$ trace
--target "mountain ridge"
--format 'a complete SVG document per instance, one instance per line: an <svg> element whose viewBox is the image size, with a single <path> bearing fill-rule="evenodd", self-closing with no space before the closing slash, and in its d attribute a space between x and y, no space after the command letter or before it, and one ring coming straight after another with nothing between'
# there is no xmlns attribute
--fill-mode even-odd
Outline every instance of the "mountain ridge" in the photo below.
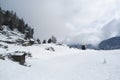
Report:
<svg viewBox="0 0 120 80"><path fill-rule="evenodd" d="M120 36L116 36L118 37L113 37L102 41L99 45L99 49L106 50L119 49L120 49Z"/></svg>

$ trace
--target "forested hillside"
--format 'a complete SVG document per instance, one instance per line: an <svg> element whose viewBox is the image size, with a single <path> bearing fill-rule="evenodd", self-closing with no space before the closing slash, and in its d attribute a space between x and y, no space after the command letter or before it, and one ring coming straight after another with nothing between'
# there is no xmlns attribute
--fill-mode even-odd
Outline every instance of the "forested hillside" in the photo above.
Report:
<svg viewBox="0 0 120 80"><path fill-rule="evenodd" d="M2 26L4 25L8 26L11 30L17 29L19 31L23 34L25 34L25 39L28 39L33 38L34 30L33 28L32 28L26 23L25 22L22 17L22 19L19 18L15 12L7 10L8 11L6 11L2 9L1 8L0 6L0 31L3 30Z"/></svg>

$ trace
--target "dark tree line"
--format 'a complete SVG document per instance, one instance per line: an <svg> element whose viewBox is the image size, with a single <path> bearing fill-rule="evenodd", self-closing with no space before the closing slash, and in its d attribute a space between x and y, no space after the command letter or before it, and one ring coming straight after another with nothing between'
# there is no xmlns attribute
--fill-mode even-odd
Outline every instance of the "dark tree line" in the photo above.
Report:
<svg viewBox="0 0 120 80"><path fill-rule="evenodd" d="M37 39L37 43L39 44L44 43L42 44L51 43L55 43L53 44L57 43L57 41L56 37L53 36L47 40L43 40L41 43L40 39Z"/></svg>
<svg viewBox="0 0 120 80"><path fill-rule="evenodd" d="M33 29L27 24L26 24L24 20L19 18L16 14L15 12L7 10L7 11L1 9L1 6L0 8L0 30L2 30L2 25L4 25L8 26L11 30L18 29L18 31L19 31L24 34L25 34L25 39L26 39L29 38L27 39L33 38L34 30L35 29Z"/></svg>
<svg viewBox="0 0 120 80"><path fill-rule="evenodd" d="M52 37L48 39L47 43L57 43L57 41L56 37L52 36ZM43 42L44 44L44 41Z"/></svg>

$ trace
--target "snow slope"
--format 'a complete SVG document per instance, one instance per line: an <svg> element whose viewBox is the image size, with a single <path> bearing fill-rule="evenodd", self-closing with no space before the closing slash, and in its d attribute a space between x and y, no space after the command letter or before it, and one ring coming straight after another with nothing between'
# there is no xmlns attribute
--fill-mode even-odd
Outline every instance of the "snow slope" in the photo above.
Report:
<svg viewBox="0 0 120 80"><path fill-rule="evenodd" d="M8 26L3 25L2 27L3 29L4 30L0 31L0 41L5 41L16 42L18 40L24 40L25 35L20 33L17 29L14 29L14 31L11 31Z"/></svg>
<svg viewBox="0 0 120 80"><path fill-rule="evenodd" d="M85 51L72 48L69 48L69 47L65 45L47 44L35 44L31 46L23 46L15 43L9 44L3 41L7 41L16 42L16 40L24 40L24 35L15 31L10 31L4 28L5 30L2 32L0 32L0 54L6 55L7 53L11 53L17 51L23 51L32 53L32 58L26 57L26 63L27 65L31 65L31 67L28 67L20 65L16 62L14 62L10 60L6 57L5 60L1 60L0 58L0 80L120 80L120 62L119 64L120 58L120 50L112 50L108 51L96 50L91 50L89 49L85 50ZM45 49L50 47L51 47L56 51L48 50ZM8 46L7 47L7 48L4 47Z"/></svg>
<svg viewBox="0 0 120 80"><path fill-rule="evenodd" d="M9 48L8 51L4 51L5 53L10 52L12 52L18 50L22 51L31 52L33 57L31 58L27 58L27 64L31 65L31 67L28 67L22 66L15 62L13 62L7 59L5 60L0 60L0 80L120 80L120 63L117 61L120 61L120 50L102 51L88 50L84 51L76 49L69 48L66 46L61 46L53 44L49 44L35 45L27 47L19 46L12 44L14 45L8 45ZM45 50L46 47L50 47L51 45L55 50L55 52L51 51Z"/></svg>

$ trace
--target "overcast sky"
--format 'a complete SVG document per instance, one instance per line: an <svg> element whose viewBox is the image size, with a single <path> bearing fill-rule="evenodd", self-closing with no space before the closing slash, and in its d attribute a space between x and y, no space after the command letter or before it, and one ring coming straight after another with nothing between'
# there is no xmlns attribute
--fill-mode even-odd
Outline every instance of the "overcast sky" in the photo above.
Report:
<svg viewBox="0 0 120 80"><path fill-rule="evenodd" d="M109 29L109 26L103 26L105 25L114 19L119 20L120 10L120 1L118 0L0 0L0 4L3 9L8 10L12 10L16 12L19 17L24 19L26 23L27 23L36 30L34 36L37 38L43 39L47 39L52 35L56 36L57 37L59 41L64 41L67 43L75 43L90 44L88 43L96 44L100 42L101 40L118 35L119 31L116 30L120 27L113 27ZM114 30L114 31L111 30L115 29Z"/></svg>

